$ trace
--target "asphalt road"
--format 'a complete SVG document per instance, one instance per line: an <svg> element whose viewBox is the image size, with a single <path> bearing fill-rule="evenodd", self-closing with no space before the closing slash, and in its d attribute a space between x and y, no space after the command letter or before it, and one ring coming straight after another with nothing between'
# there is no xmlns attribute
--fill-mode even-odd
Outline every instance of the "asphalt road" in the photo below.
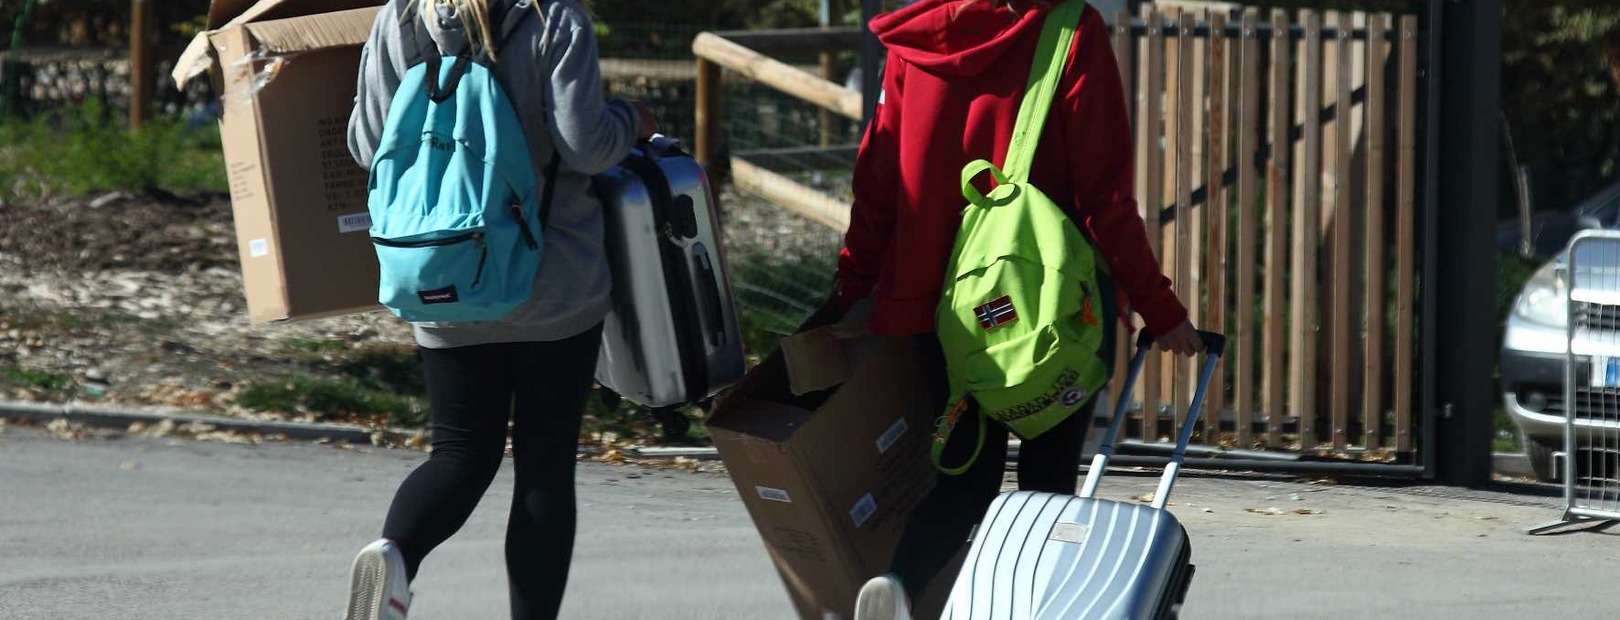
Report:
<svg viewBox="0 0 1620 620"><path fill-rule="evenodd" d="M417 452L294 444L239 445L130 438L69 442L13 427L0 434L0 619L339 618L353 551L376 535L395 485L424 455ZM1531 538L1519 528L1557 516L1552 499L1417 488L1373 488L1191 476L1178 483L1173 508L1191 532L1198 571L1184 616L1190 620L1272 618L1548 618L1612 616L1617 605L1612 586L1620 565L1620 539L1596 532ZM716 475L649 471L585 463L580 471L581 524L564 618L770 619L791 617L786 596L729 481ZM502 539L511 478L507 468L464 531L428 559L417 582L412 618L498 618L506 616ZM1152 490L1152 477L1125 473L1105 481L1105 495L1124 499Z"/></svg>
<svg viewBox="0 0 1620 620"><path fill-rule="evenodd" d="M346 450L307 444L240 445L139 439L89 440L76 444L13 428L0 437L0 619L44 619L339 618L346 600L349 564L358 548L376 537L396 485L425 454L378 449ZM729 480L715 475L643 471L621 466L581 464L578 547L564 611L566 618L790 618L788 599ZM511 495L511 470L506 466L465 529L425 561L416 583L412 618L478 619L508 617L502 540Z"/></svg>

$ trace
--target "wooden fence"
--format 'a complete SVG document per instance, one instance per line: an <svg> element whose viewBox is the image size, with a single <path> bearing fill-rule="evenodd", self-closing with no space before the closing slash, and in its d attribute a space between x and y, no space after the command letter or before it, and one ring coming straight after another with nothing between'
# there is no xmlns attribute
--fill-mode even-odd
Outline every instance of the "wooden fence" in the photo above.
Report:
<svg viewBox="0 0 1620 620"><path fill-rule="evenodd" d="M1140 13L1112 15L1111 33L1135 128L1136 194L1160 262L1200 327L1227 333L1232 342L1202 423L1202 442L1211 447L1299 452L1357 460L1415 462L1414 378L1418 339L1417 160L1419 31L1416 16L1329 12L1194 11L1143 6ZM859 96L813 74L788 67L729 37L704 33L693 45L699 59L698 156L710 162L722 138L718 97L713 94L722 69L736 71L838 114L859 117ZM1165 358L1150 364L1133 400L1143 405L1127 428L1132 438L1160 442L1184 413L1194 380L1194 361ZM735 183L836 229L847 223L848 206L735 156L730 163ZM848 42L853 33L840 32L799 39L773 37L770 46L820 50ZM1122 376L1127 347L1120 347L1117 376Z"/></svg>
<svg viewBox="0 0 1620 620"><path fill-rule="evenodd" d="M1268 448L1390 460L1413 449L1413 363L1416 358L1416 251L1417 20L1413 16L1327 12L1162 13L1149 5L1137 19L1122 13L1113 19L1114 48L1127 83L1136 135L1137 196L1163 266L1200 327L1228 333L1233 344L1206 409L1204 443L1231 448ZM1193 380L1193 362L1165 359L1149 367L1137 397L1144 403L1137 437L1154 442L1169 432L1163 413L1185 411Z"/></svg>

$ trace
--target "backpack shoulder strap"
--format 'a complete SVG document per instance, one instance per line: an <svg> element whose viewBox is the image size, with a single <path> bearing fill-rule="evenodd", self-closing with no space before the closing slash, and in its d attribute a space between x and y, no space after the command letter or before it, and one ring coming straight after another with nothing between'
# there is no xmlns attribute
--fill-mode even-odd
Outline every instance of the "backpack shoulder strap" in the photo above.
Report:
<svg viewBox="0 0 1620 620"><path fill-rule="evenodd" d="M523 22L533 15L539 13L539 6L543 0L529 0L529 2L519 2L517 6L507 11L503 17L498 30L498 40L494 42L493 50L498 54L516 36ZM484 61L489 61L490 57L489 49L479 56Z"/></svg>
<svg viewBox="0 0 1620 620"><path fill-rule="evenodd" d="M418 13L414 0L394 0L394 6L400 28L404 31L411 47L417 52L418 58L409 64L413 64L429 59L437 59L439 55L438 47L429 36L425 36L425 27Z"/></svg>
<svg viewBox="0 0 1620 620"><path fill-rule="evenodd" d="M1035 53L1029 79L1002 170L1012 183L1027 183L1036 150L1066 65L1080 19L1086 6L1084 0L1065 0L1054 7L1046 17Z"/></svg>

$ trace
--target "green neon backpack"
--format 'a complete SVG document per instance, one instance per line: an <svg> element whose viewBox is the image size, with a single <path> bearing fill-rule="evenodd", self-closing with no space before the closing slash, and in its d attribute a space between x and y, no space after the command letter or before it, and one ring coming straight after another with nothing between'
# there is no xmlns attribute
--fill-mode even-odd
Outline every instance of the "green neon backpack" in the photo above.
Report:
<svg viewBox="0 0 1620 620"><path fill-rule="evenodd" d="M953 475L967 470L981 450L987 418L999 421L1024 440L1036 438L1073 414L1106 383L1109 370L1099 355L1104 339L1096 271L1099 267L1092 246L1062 208L1029 182L1030 168L1085 5L1082 0L1068 0L1055 7L1046 19L1005 162L1000 168L983 159L969 163L961 173L962 192L967 200L936 318L938 336L946 355L951 397L934 439L933 456L936 466ZM968 406L969 396L978 403L978 443L967 462L955 468L941 462L945 442ZM988 171L997 185L985 196L972 185L973 178Z"/></svg>

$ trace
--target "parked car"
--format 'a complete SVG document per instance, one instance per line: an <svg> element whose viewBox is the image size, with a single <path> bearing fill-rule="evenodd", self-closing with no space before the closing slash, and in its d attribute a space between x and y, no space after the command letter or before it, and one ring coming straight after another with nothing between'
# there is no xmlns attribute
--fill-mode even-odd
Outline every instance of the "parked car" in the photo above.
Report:
<svg viewBox="0 0 1620 620"><path fill-rule="evenodd" d="M1600 191L1568 211L1538 214L1531 218L1531 241L1533 255L1538 259L1549 260L1562 252L1576 233L1587 229L1620 227L1620 183L1616 183ZM1518 253L1523 235L1522 223L1516 220L1499 224L1496 239L1497 248L1502 252Z"/></svg>
<svg viewBox="0 0 1620 620"><path fill-rule="evenodd" d="M1565 267L1568 258L1567 237L1565 247L1555 252L1552 260L1540 267L1522 288L1506 321L1499 366L1505 409L1521 433L1526 452L1537 478L1548 482L1558 477L1552 454L1562 449L1567 404L1565 386L1569 331L1568 281ZM1616 218L1620 209L1620 185L1616 185L1582 204L1577 229L1568 236L1590 228L1620 228ZM1591 361L1581 358L1575 369L1577 386L1590 385ZM1620 384L1609 387L1581 388L1576 397L1583 400L1598 389L1603 397L1620 396ZM1620 427L1611 424L1583 427L1581 431L1600 430L1609 439L1620 438ZM1620 365L1611 359L1604 376L1620 374ZM1620 334L1600 334L1595 337L1612 343Z"/></svg>
<svg viewBox="0 0 1620 620"><path fill-rule="evenodd" d="M1562 270L1565 255L1559 254L1556 259L1541 267L1521 290L1507 319L1499 365L1505 408L1520 431L1527 456L1538 479L1550 481L1556 478L1552 454L1561 448L1563 439L1567 334L1567 292Z"/></svg>

